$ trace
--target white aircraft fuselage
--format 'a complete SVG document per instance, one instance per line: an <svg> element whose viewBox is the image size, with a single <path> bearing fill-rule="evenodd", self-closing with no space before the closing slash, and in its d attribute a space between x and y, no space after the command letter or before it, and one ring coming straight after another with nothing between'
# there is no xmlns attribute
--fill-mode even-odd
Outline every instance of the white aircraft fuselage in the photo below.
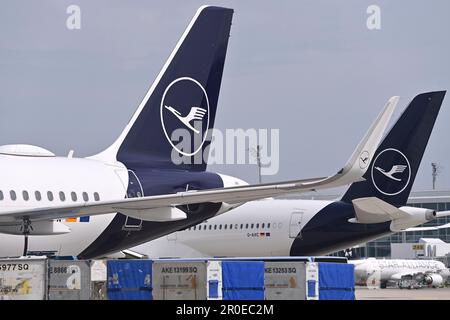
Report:
<svg viewBox="0 0 450 320"><path fill-rule="evenodd" d="M130 187L130 176L138 177L120 163L110 164L92 159L57 157L41 148L26 145L29 155L0 154L0 213L18 210L29 210L66 205L81 206L88 203L102 202L129 197L144 196L145 185L138 181L136 190ZM31 225L28 253L42 253L75 256L81 253L96 241L118 215L116 211L111 213L77 218L58 219L52 225L36 222ZM113 228L110 235L101 240L104 246L116 242L114 246L99 252L99 255L122 249L122 241L113 239L118 233L123 234L126 224L130 225L129 231L125 233L131 242L141 242L140 237L152 239L160 235L157 229L141 230L146 225L163 223L144 221L130 218L128 222L126 216L122 215L125 219L122 225ZM0 256L17 256L21 254L24 243L21 224L9 225L0 225ZM195 220L221 213L229 209L221 210L221 204L208 208L200 209ZM216 179L224 186L245 185L242 180L228 176L216 174ZM164 228L170 229L170 223L176 229L182 228L182 224L191 225L191 220L164 222ZM41 152L39 156L31 154L37 150ZM42 157L42 151L48 153ZM208 176L213 173L204 173Z"/></svg>
<svg viewBox="0 0 450 320"><path fill-rule="evenodd" d="M0 200L0 213L18 209L29 209L50 207L59 204L82 204L88 202L120 199L126 196L128 181L127 169L123 166L111 166L95 160L75 158L25 156L6 155L2 154L0 158L0 190L3 194L3 199ZM79 218L73 222L69 219L59 220L70 229L66 233L58 234L58 230L53 234L34 236L30 239L29 252L53 252L59 255L74 255L81 252L99 236L101 230L104 230L114 217L115 213L107 214L90 217L84 221ZM0 251L0 256L16 256L21 254L23 246L23 235L10 235L0 233L1 244ZM10 197L13 191L16 196L14 200ZM88 201L83 198L83 193L88 196ZM94 199L94 193L98 194L98 200ZM24 197L24 192L28 193L28 197ZM61 191L64 195L64 199L60 196ZM71 196L76 193L76 199Z"/></svg>
<svg viewBox="0 0 450 320"><path fill-rule="evenodd" d="M369 241L391 233L390 226L390 221L378 224L356 224L348 221L355 215L353 205L338 201L300 200L267 199L247 203L223 215L209 219L197 225L130 249L153 258L233 257L238 256L252 257L263 256L288 256L325 255Z"/></svg>
<svg viewBox="0 0 450 320"><path fill-rule="evenodd" d="M264 256L283 256L308 254L310 252L295 253L291 252L294 242L302 239L302 230L311 220L315 215L331 203L330 201L299 200L283 200L268 199L246 203L222 216L215 217L197 225L141 245L133 248L131 250L147 255L152 258L165 258L222 257L245 256L251 257ZM319 251L310 253L317 255L328 252L325 245L325 241L318 241Z"/></svg>
<svg viewBox="0 0 450 320"><path fill-rule="evenodd" d="M449 278L450 272L441 261L429 260L416 260L394 259L376 259L370 258L363 260L353 260L348 262L355 265L355 283L361 285L371 284L373 279L383 283L383 288L388 281L398 281L402 279L402 277L419 275L425 276L429 285L440 285Z"/></svg>

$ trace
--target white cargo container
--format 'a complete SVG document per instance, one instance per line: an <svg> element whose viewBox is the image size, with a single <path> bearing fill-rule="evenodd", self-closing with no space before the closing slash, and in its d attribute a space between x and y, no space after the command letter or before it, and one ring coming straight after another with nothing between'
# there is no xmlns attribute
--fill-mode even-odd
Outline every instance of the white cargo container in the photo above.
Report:
<svg viewBox="0 0 450 320"><path fill-rule="evenodd" d="M207 261L207 291L208 295L207 300L222 300L222 274L221 261L213 261Z"/></svg>
<svg viewBox="0 0 450 320"><path fill-rule="evenodd" d="M206 291L206 261L193 262L189 261L165 262L159 262L155 261L152 266L153 290L153 300L206 300L207 296Z"/></svg>
<svg viewBox="0 0 450 320"><path fill-rule="evenodd" d="M306 300L306 267L305 262L265 262L265 273L264 277L265 285L265 300Z"/></svg>
<svg viewBox="0 0 450 320"><path fill-rule="evenodd" d="M39 256L29 256L25 257L5 259L0 259L0 300L45 300L47 296L47 258Z"/></svg>
<svg viewBox="0 0 450 320"><path fill-rule="evenodd" d="M319 263L313 262L307 262L306 265L306 300L319 300Z"/></svg>
<svg viewBox="0 0 450 320"><path fill-rule="evenodd" d="M50 300L89 300L91 295L90 288L91 290L90 275L90 265L89 261L81 260L50 260L48 266L49 281L48 298Z"/></svg>
<svg viewBox="0 0 450 320"><path fill-rule="evenodd" d="M106 260L91 260L91 300L107 300L107 267Z"/></svg>

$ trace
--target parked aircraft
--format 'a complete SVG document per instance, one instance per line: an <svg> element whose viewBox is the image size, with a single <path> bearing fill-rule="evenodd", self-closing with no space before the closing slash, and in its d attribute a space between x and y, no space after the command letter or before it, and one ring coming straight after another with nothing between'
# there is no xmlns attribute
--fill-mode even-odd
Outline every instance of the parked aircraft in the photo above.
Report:
<svg viewBox="0 0 450 320"><path fill-rule="evenodd" d="M447 279L450 275L450 271L445 266L442 262L431 260L413 260L391 259L381 259L369 258L362 260L350 260L349 263L355 264L355 283L361 285L376 285L380 284L380 288L385 288L390 281L398 283L403 279L410 279L419 284L423 284L435 287L441 286Z"/></svg>
<svg viewBox="0 0 450 320"><path fill-rule="evenodd" d="M408 197L445 94L441 91L421 94L415 97L386 136L376 151L375 156L366 162L361 158L360 165L367 165L368 169L364 176L365 180L352 184L340 200L333 201L272 199L250 202L225 215L210 219L198 225L131 249L133 251L153 257L268 256L284 256L325 255L361 244L389 234L411 228L441 216L449 215L447 211L438 213L432 210L406 206Z"/></svg>
<svg viewBox="0 0 450 320"><path fill-rule="evenodd" d="M318 178L257 185L250 185L237 178L206 171L207 136L214 124L233 11L225 8L205 6L198 10L126 127L115 142L103 152L87 158L57 157L51 152L40 147L27 145L9 145L0 147L0 256L15 256L25 254L69 255L87 259L112 253L194 225L230 210L248 201L293 192L301 192L347 184L361 179L367 168L359 160L362 156L371 158L393 111L394 102L379 118L342 170L327 178ZM180 164L173 161L173 154L183 158ZM179 132L190 135L180 139Z"/></svg>

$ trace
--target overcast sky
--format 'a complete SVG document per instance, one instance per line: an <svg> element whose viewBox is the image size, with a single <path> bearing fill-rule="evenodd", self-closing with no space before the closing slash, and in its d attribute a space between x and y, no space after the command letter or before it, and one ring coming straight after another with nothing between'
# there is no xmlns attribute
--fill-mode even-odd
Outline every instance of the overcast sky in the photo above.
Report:
<svg viewBox="0 0 450 320"><path fill-rule="evenodd" d="M321 176L333 173L343 165L389 97L395 95L401 96L395 119L417 93L432 90L446 90L450 88L450 2L446 0L426 1L374 1L358 0L336 1L247 1L209 1L235 10L216 121L216 128L276 128L280 130L280 170L277 176L264 176L265 181ZM0 14L0 144L25 143L42 146L60 155L66 155L70 149L75 149L75 156L91 155L107 147L120 133L154 79L198 7L204 3L200 1L123 1L3 0ZM431 162L436 162L442 167L437 183L439 189L450 189L450 96L446 96L413 189L420 190L431 189ZM234 165L215 166L209 168L253 182L257 181L256 166ZM73 3L81 7L81 30L66 29L67 7ZM369 30L366 25L368 6L373 4L381 7L381 30Z"/></svg>

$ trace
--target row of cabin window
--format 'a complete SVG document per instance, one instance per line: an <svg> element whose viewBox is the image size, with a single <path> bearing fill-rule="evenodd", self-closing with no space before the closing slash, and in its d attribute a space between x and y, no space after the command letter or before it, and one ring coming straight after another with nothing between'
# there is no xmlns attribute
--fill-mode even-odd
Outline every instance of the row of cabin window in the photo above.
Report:
<svg viewBox="0 0 450 320"><path fill-rule="evenodd" d="M222 225L225 231L228 227L231 231L233 228L233 224L228 224L230 225L224 224L225 225L219 224L220 225L215 224L213 227L213 225L209 225L209 227L206 225L200 225L188 228L188 230L207 230L207 226L209 230L218 230L216 229L222 230ZM257 230L258 229L260 228L260 224L259 223L253 224L255 223L247 224L249 223L245 224L245 229L253 229L255 226ZM262 223L261 226L262 229L266 228L270 230L271 224L272 223ZM240 228L238 224L235 224L233 229L244 229L244 224L240 224ZM279 223L277 227L281 228L281 223ZM274 223L274 228L276 227L276 223Z"/></svg>
<svg viewBox="0 0 450 320"><path fill-rule="evenodd" d="M11 201L16 201L17 199L17 195L15 191L10 189L9 193ZM22 190L22 196L23 200L27 201L30 200L30 196L28 192L29 191L24 190L23 192ZM42 196L40 191L35 191L34 194L36 201L40 201L42 200ZM54 200L54 196L52 191L48 191L47 194L47 198L50 202ZM78 197L76 192L71 192L70 195L73 202L77 201ZM59 194L59 198L62 202L66 200L66 196L64 192L60 191ZM89 196L87 192L82 192L82 197L85 202L89 201ZM98 193L94 191L93 196L93 197L95 201L100 201L100 197ZM5 199L3 192L3 191L0 191L0 201Z"/></svg>

